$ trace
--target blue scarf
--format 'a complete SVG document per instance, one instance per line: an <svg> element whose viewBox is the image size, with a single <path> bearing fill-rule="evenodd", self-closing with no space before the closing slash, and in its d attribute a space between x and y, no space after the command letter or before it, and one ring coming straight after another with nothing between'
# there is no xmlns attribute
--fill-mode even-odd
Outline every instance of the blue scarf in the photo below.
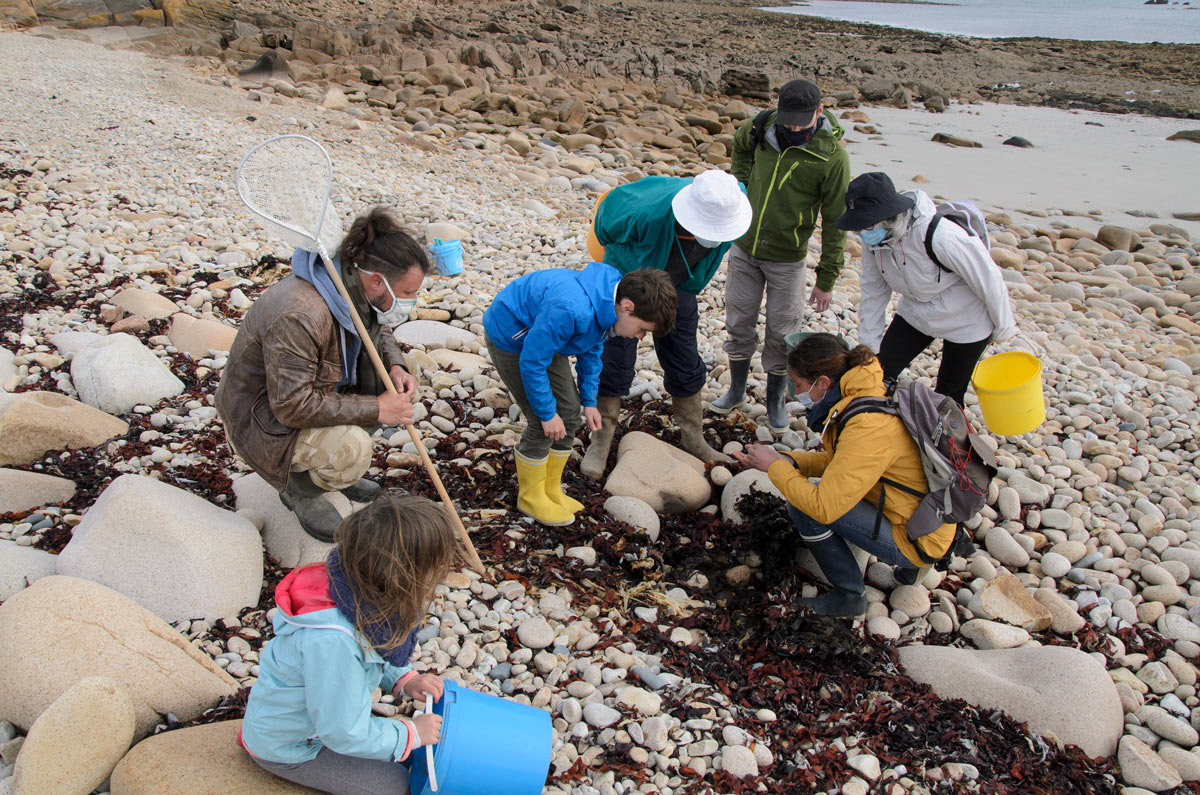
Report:
<svg viewBox="0 0 1200 795"><path fill-rule="evenodd" d="M315 287L325 302L340 327L342 359L342 379L338 382L337 387L357 385L356 364L362 344L352 320L349 307L338 291L328 272L324 267L317 252L310 252L298 247L294 252L291 264L293 273ZM336 268L342 268L336 256L331 260Z"/></svg>
<svg viewBox="0 0 1200 795"><path fill-rule="evenodd" d="M386 652L378 648L396 633L397 618L390 618L377 623L370 623L363 626L355 625L388 663L400 667L408 666L417 643L418 626L414 628L405 642L400 646ZM335 546L329 553L326 562L330 585L330 594L336 605L339 612L353 624L357 621L356 610L357 599L352 586L343 568L340 556L340 548Z"/></svg>
<svg viewBox="0 0 1200 795"><path fill-rule="evenodd" d="M829 413L833 406L841 399L840 382L837 382L829 389L824 397L806 412L806 421L810 429L818 433L822 432Z"/></svg>

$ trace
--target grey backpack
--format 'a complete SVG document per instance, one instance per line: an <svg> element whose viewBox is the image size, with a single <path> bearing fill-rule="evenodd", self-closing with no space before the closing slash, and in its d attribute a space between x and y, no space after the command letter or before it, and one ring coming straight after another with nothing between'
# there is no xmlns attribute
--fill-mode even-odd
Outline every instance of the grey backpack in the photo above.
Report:
<svg viewBox="0 0 1200 795"><path fill-rule="evenodd" d="M958 524L958 536L965 535L962 523L975 516L986 503L989 485L997 470L993 453L973 431L966 415L954 399L940 394L919 381L901 380L890 397L862 397L853 399L835 420L838 435L846 422L861 413L884 413L899 417L918 447L929 490L923 493L888 478L882 478L879 517L883 512L888 486L923 498L906 525L907 536L914 541L948 523ZM879 520L877 516L875 532L879 532ZM917 552L925 557L917 545ZM937 561L925 560L929 565Z"/></svg>
<svg viewBox="0 0 1200 795"><path fill-rule="evenodd" d="M925 252L941 271L950 272L934 253L933 242L935 232L942 218L948 219L964 230L968 235L980 241L986 251L990 249L990 240L985 219L979 208L973 202L962 200L941 203L927 226L924 242Z"/></svg>

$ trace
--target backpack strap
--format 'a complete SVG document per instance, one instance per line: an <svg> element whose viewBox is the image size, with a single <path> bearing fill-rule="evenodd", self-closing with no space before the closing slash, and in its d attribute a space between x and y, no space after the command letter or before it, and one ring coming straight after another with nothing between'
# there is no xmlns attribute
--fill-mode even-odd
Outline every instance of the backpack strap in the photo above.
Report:
<svg viewBox="0 0 1200 795"><path fill-rule="evenodd" d="M844 410L834 418L835 429L839 438L845 422L855 416L866 413L882 413L898 416L899 408L894 399L875 397L861 397L852 399ZM903 490L908 488L882 477L880 499L877 509L872 538L877 539L879 535L886 502L886 489L884 483L900 486Z"/></svg>
<svg viewBox="0 0 1200 795"><path fill-rule="evenodd" d="M754 119L750 134L750 140L751 148L755 149L765 145L765 129L767 119L774 110L768 109L759 112Z"/></svg>
<svg viewBox="0 0 1200 795"><path fill-rule="evenodd" d="M975 230L971 229L969 223L965 224L959 220L957 216L953 214L954 209L941 206L937 210L928 225L924 238L924 247L927 255L940 270L950 274L950 269L943 264L934 252L933 245L934 233L941 220L946 217L966 231L969 236L976 236Z"/></svg>

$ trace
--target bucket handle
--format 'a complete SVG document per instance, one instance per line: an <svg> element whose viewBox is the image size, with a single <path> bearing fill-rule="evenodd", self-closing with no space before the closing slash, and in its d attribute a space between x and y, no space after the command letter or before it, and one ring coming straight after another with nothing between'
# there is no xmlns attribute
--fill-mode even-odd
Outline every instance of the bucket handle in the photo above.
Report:
<svg viewBox="0 0 1200 795"><path fill-rule="evenodd" d="M1029 352L1037 356L1044 361L1049 360L1049 354L1045 347L1031 337L1022 329L1018 326L1015 334L1003 343L1007 347L1012 348L1014 343L1018 341L1022 342L1029 348ZM1020 348L1013 348L1016 350L1020 350Z"/></svg>
<svg viewBox="0 0 1200 795"><path fill-rule="evenodd" d="M430 789L433 793L439 791L436 776L434 753L434 744L430 743L425 746L426 750L426 764ZM424 714L433 714L433 696L426 692L425 710L416 712L414 717Z"/></svg>

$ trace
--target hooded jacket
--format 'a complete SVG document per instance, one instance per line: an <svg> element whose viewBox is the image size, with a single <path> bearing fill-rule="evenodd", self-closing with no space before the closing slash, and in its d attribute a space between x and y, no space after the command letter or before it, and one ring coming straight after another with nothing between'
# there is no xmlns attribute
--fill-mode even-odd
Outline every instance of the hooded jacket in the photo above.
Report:
<svg viewBox="0 0 1200 795"><path fill-rule="evenodd" d="M831 409L822 436L824 450L786 453L792 460L775 461L768 469L769 478L795 508L820 523L831 525L864 499L878 507L881 491L880 478L885 477L923 493L928 488L917 446L899 417L881 413L861 413L847 422L840 435L836 433L836 417L855 398L865 396L884 397L883 370L876 359L849 370L840 379L842 398ZM891 524L893 540L904 556L918 566L924 566L904 528L922 499L897 488L888 488L883 512ZM920 547L929 558L941 558L949 549L956 531L955 524L946 524L919 539ZM810 476L821 478L816 484L809 481Z"/></svg>
<svg viewBox="0 0 1200 795"><path fill-rule="evenodd" d="M413 673L411 668L391 665L366 643L350 621L341 615L329 593L329 580L324 564L293 569L277 586L275 596L278 609L273 620L275 636L266 646L260 659L260 675L251 690L241 731L241 742L252 755L273 762L292 764L312 760L324 746L342 755L400 762L410 753L416 739L406 723L372 714L371 693L377 686L387 691Z"/></svg>
<svg viewBox="0 0 1200 795"><path fill-rule="evenodd" d="M372 426L378 421L378 398L383 389L365 353L357 356L357 386L338 388L345 374L342 344L346 336L314 284L292 275L275 284L258 297L243 319L233 343L216 396L216 405L233 448L261 477L281 492L285 488L300 429L341 425ZM342 277L386 368L405 364L391 330L381 327L368 303L355 269L342 267Z"/></svg>
<svg viewBox="0 0 1200 795"><path fill-rule="evenodd" d="M582 272L562 268L542 270L518 278L499 293L484 314L483 325L490 340L505 351L518 354L523 386L530 404L540 420L549 421L557 412L557 403L550 384L548 369L555 355L576 356L575 366L581 405L596 406L603 347L608 331L616 323L615 296L621 273L613 266L602 263L589 263Z"/></svg>
<svg viewBox="0 0 1200 795"><path fill-rule="evenodd" d="M615 188L606 194L597 209L592 231L605 250L604 261L624 273L647 267L664 270L673 247L678 246L672 202L675 195L694 179L652 175ZM676 287L679 292L698 294L713 277L733 242L725 242L711 249L707 256L689 269L691 274Z"/></svg>
<svg viewBox="0 0 1200 795"><path fill-rule="evenodd" d="M845 211L845 195L850 179L849 157L841 142L844 131L831 112L826 111L818 121L818 128L806 146L781 149L775 133L775 112L766 118L764 145L756 146L750 142L754 119L744 122L735 135L732 150L732 174L745 184L754 213L750 230L735 243L741 250L754 257L775 262L792 262L805 260L807 245L816 225L819 211L822 224L822 248L815 287L826 292L831 291L843 267L846 233L835 225Z"/></svg>
<svg viewBox="0 0 1200 795"><path fill-rule="evenodd" d="M989 337L995 341L1005 340L1016 332L1009 294L998 266L994 264L986 247L955 223L945 220L938 224L932 243L934 252L949 271L944 271L927 255L924 243L927 227L936 212L935 204L923 191L915 190L904 193L917 201L908 215L905 231L876 246L864 246L862 256L859 342L878 352L884 332L886 311L894 291L901 295L896 312L919 331L931 337L958 343L978 342Z"/></svg>

